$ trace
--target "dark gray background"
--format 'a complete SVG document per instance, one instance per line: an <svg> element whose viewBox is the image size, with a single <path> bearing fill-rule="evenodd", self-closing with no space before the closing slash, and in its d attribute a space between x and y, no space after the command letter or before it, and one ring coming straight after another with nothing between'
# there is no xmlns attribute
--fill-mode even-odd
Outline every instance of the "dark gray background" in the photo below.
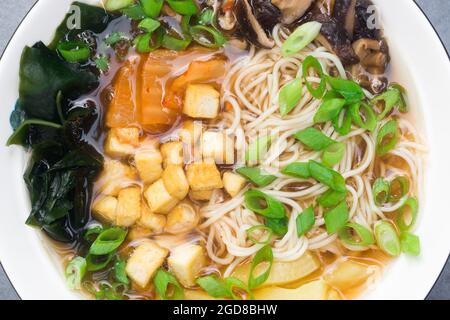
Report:
<svg viewBox="0 0 450 320"><path fill-rule="evenodd" d="M29 10L36 0L1 0L0 5L0 26L1 30L0 37L0 52L2 53L10 38L20 22ZM448 51L450 51L450 0L418 0L416 1L426 14L436 28ZM431 299L445 299L450 300L450 262L449 262L434 288L428 297ZM15 292L0 266L0 299L18 299L18 295ZM399 17L399 23L406 23L401 20L401 14Z"/></svg>

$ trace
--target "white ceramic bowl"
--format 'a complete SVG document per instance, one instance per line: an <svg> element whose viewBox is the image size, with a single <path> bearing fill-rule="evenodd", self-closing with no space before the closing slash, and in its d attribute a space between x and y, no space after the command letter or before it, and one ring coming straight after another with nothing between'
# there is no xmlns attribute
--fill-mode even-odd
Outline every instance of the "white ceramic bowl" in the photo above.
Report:
<svg viewBox="0 0 450 320"><path fill-rule="evenodd" d="M382 280L376 288L364 294L363 298L376 299L424 299L439 276L450 251L450 220L448 194L450 187L450 150L448 142L450 135L450 65L448 56L434 30L413 0L375 0L381 13L383 25L391 50L394 79L407 87L413 106L413 112L418 119L430 149L426 171L426 179L421 200L420 220L416 232L422 241L422 255L417 258L402 256L386 268ZM8 119L18 97L18 82L19 60L23 47L41 40L49 42L73 0L40 0L29 13L18 29L0 61L0 138L1 142L0 163L1 180L0 188L0 260L18 294L24 299L75 299L80 297L66 288L60 264L45 242L40 232L27 227L25 223L30 207L27 193L22 179L25 163L24 151L19 147L7 148L4 145L11 132ZM97 0L84 1L97 4Z"/></svg>

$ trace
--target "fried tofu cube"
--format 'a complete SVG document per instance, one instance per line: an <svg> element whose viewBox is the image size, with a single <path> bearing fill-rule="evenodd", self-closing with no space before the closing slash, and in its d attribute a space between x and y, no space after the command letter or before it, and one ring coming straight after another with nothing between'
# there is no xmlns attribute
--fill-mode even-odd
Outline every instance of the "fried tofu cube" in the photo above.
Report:
<svg viewBox="0 0 450 320"><path fill-rule="evenodd" d="M138 225L134 225L133 227L129 228L128 234L127 235L127 239L128 241L132 241L140 239L150 238L153 234L153 231L150 229L144 228Z"/></svg>
<svg viewBox="0 0 450 320"><path fill-rule="evenodd" d="M192 190L197 191L203 191L223 188L223 184L220 173L216 165L213 161L208 160L203 162L195 163L190 164L187 168L187 178L190 186Z"/></svg>
<svg viewBox="0 0 450 320"><path fill-rule="evenodd" d="M155 233L162 233L166 224L166 216L158 214L153 213L148 206L144 203L142 203L141 206L141 216L137 223L140 226L146 229L150 229L151 230Z"/></svg>
<svg viewBox="0 0 450 320"><path fill-rule="evenodd" d="M186 203L181 203L172 210L167 216L167 221L165 231L172 234L179 234L188 232L194 229L197 225L199 221L199 216L195 210L192 206Z"/></svg>
<svg viewBox="0 0 450 320"><path fill-rule="evenodd" d="M185 120L183 124L179 131L179 134L181 141L187 145L191 146L198 142L200 137L201 137L203 131L203 127L200 121Z"/></svg>
<svg viewBox="0 0 450 320"><path fill-rule="evenodd" d="M163 265L165 259L169 253L168 249L162 248L150 241L145 241L138 246L131 255L126 264L126 272L130 279L141 288L145 288L149 283L158 269Z"/></svg>
<svg viewBox="0 0 450 320"><path fill-rule="evenodd" d="M105 153L113 157L125 157L133 154L136 148L139 144L139 128L114 128L109 131L108 136L106 140L105 147Z"/></svg>
<svg viewBox="0 0 450 320"><path fill-rule="evenodd" d="M164 171L162 177L164 184L166 189L169 193L171 195L179 200L183 200L187 195L189 191L189 184L186 177L185 173L182 167L178 165L168 165Z"/></svg>
<svg viewBox="0 0 450 320"><path fill-rule="evenodd" d="M141 215L141 188L137 187L130 187L124 189L120 191L118 197L118 201L116 215L116 225L123 227L129 227L135 224Z"/></svg>
<svg viewBox="0 0 450 320"><path fill-rule="evenodd" d="M184 161L183 154L183 143L178 141L174 141L163 144L161 147L161 151L163 159L164 168L171 164L174 165L179 165L179 166L183 165Z"/></svg>
<svg viewBox="0 0 450 320"><path fill-rule="evenodd" d="M157 180L157 181L147 188L144 195L150 208L152 212L159 214L167 214L178 204L179 200L171 195L166 188L164 183L162 179Z"/></svg>
<svg viewBox="0 0 450 320"><path fill-rule="evenodd" d="M204 159L214 159L217 164L232 164L235 162L234 141L231 137L222 132L206 131L202 136L202 154Z"/></svg>
<svg viewBox="0 0 450 320"><path fill-rule="evenodd" d="M182 246L175 249L171 254L168 259L168 264L169 268L184 287L192 287L196 285L195 280L202 268L204 268L206 264L206 258L205 251L202 246L196 245L190 245L186 246Z"/></svg>
<svg viewBox="0 0 450 320"><path fill-rule="evenodd" d="M219 112L219 100L220 94L213 86L205 84L191 84L187 87L184 104L183 113L193 118L198 118L213 119L217 117Z"/></svg>
<svg viewBox="0 0 450 320"><path fill-rule="evenodd" d="M124 164L117 160L105 160L103 170L97 182L100 192L105 195L117 196L122 188L124 184L129 184L133 182L137 179L137 174L134 168Z"/></svg>
<svg viewBox="0 0 450 320"><path fill-rule="evenodd" d="M223 175L223 182L225 190L227 191L229 195L233 197L237 195L246 185L247 184L247 180L238 174L236 174L232 172L225 172Z"/></svg>
<svg viewBox="0 0 450 320"><path fill-rule="evenodd" d="M114 224L116 220L116 208L117 210L118 201L116 197L110 196L103 196L105 197L101 197L94 202L93 207L93 211L96 216L101 220L110 223L110 224Z"/></svg>
<svg viewBox="0 0 450 320"><path fill-rule="evenodd" d="M139 173L141 180L146 184L150 184L154 182L160 178L163 172L162 165L162 156L160 150L147 150L136 153L134 158L136 167Z"/></svg>
<svg viewBox="0 0 450 320"><path fill-rule="evenodd" d="M191 190L189 194L189 195L192 200L199 201L209 201L214 191L214 190L196 191Z"/></svg>

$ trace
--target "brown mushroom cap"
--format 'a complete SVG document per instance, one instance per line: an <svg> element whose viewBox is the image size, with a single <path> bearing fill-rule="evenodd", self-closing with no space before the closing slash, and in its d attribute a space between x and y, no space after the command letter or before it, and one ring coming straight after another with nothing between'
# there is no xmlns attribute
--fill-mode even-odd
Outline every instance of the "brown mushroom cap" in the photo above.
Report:
<svg viewBox="0 0 450 320"><path fill-rule="evenodd" d="M271 0L272 4L278 8L281 12L282 16L281 21L285 24L290 24L301 18L307 11L315 0Z"/></svg>

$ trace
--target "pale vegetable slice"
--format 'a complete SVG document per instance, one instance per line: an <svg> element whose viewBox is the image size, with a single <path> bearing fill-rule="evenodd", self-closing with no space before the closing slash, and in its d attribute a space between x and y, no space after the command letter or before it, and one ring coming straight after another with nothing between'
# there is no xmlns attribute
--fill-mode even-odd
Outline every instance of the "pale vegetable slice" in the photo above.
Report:
<svg viewBox="0 0 450 320"><path fill-rule="evenodd" d="M315 271L320 267L320 263L316 257L309 252L307 252L300 258L291 262L286 262L276 261L273 263L271 272L268 279L262 285L263 287L270 286L283 285L297 281L309 275ZM233 276L247 283L250 272L250 264L245 264L236 268L232 275Z"/></svg>
<svg viewBox="0 0 450 320"><path fill-rule="evenodd" d="M370 266L351 260L346 260L338 265L331 273L325 274L324 279L327 283L336 288L342 291L361 285L366 281L371 274L368 268Z"/></svg>
<svg viewBox="0 0 450 320"><path fill-rule="evenodd" d="M277 287L271 287L265 288L255 291L254 295L256 300L327 300L329 295L328 295L330 288L323 280L317 280L306 284L294 289L289 289Z"/></svg>

